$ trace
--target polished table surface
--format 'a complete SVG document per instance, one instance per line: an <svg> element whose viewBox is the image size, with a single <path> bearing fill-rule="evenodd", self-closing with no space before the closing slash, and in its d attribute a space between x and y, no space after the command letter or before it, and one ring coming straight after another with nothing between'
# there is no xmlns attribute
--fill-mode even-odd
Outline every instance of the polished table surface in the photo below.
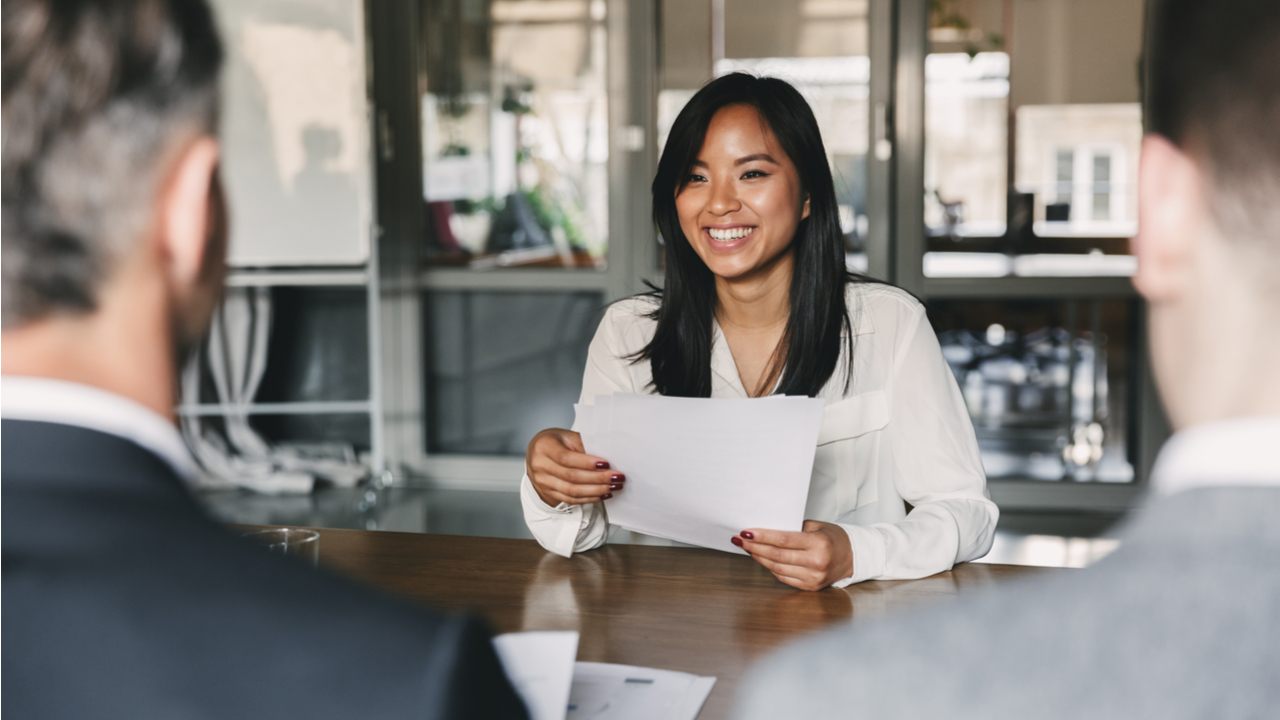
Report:
<svg viewBox="0 0 1280 720"><path fill-rule="evenodd" d="M487 619L496 632L576 629L581 635L577 659L669 669L718 678L699 720L728 718L739 680L761 654L792 637L825 626L855 622L929 602L945 601L960 593L1036 574L1074 570L965 563L946 573L919 580L867 582L841 590L802 592L784 585L748 557L702 549L615 544L566 559L548 553L531 540L522 540L315 528L321 534L320 563L330 569L409 600L441 608L470 611Z"/></svg>

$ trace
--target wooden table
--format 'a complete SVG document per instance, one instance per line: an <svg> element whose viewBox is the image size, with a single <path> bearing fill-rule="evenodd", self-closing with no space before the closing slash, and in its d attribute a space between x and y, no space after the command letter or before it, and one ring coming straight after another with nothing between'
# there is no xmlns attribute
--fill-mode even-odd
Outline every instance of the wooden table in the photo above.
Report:
<svg viewBox="0 0 1280 720"><path fill-rule="evenodd" d="M717 720L728 717L740 678L759 655L800 633L895 612L925 603L946 601L961 592L1038 573L1075 571L1001 565L967 564L923 580L866 582L843 590L801 592L784 585L749 558L710 550L613 544L566 560L543 550L534 541L317 528L321 535L320 562L334 570L399 596L439 608L467 610L487 618L496 632L576 629L581 635L577 659L661 668L719 678L699 718Z"/></svg>

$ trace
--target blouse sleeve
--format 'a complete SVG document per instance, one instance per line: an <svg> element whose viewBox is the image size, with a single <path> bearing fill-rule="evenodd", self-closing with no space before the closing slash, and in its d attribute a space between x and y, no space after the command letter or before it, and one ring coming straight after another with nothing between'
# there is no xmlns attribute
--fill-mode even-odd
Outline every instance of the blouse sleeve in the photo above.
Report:
<svg viewBox="0 0 1280 720"><path fill-rule="evenodd" d="M606 512L601 502L577 505L561 503L554 508L540 499L526 471L522 479L520 495L526 524L540 545L549 551L565 557L604 545L611 531ZM597 395L637 392L629 370L629 361L621 350L615 332L617 313L623 310L616 304L605 315L589 347L580 400L580 404L593 405Z"/></svg>
<svg viewBox="0 0 1280 720"><path fill-rule="evenodd" d="M899 495L914 507L902 521L865 526L842 525L849 536L854 558L854 575L834 585L840 587L870 579L916 579L948 570L956 563L980 558L990 551L999 510L989 498L975 434L961 394L922 307L914 305L914 317L899 340L891 384L891 410L882 460L891 463L892 478Z"/></svg>

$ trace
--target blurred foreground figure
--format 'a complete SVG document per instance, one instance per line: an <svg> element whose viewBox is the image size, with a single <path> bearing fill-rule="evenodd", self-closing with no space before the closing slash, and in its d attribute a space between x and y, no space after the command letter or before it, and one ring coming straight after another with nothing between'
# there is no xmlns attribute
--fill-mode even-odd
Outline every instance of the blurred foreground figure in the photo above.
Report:
<svg viewBox="0 0 1280 720"><path fill-rule="evenodd" d="M225 221L217 175L218 145L214 135L221 47L204 0L3 0L3 708L3 716L17 718L525 718L483 628L476 621L432 615L243 543L204 515L183 484L193 467L173 423L177 360L182 349L198 339L219 296L224 274Z"/></svg>
<svg viewBox="0 0 1280 720"><path fill-rule="evenodd" d="M1239 718L1280 717L1280 279L1280 3L1275 0L1172 0L1153 4L1148 15L1146 59L1146 123L1139 181L1140 234L1133 243L1140 267L1133 283L1150 304L1150 346L1158 383L1176 434L1162 451L1153 475L1150 503L1128 523L1119 550L1089 569L970 598L939 610L808 638L771 657L745 682L737 713L740 718Z"/></svg>

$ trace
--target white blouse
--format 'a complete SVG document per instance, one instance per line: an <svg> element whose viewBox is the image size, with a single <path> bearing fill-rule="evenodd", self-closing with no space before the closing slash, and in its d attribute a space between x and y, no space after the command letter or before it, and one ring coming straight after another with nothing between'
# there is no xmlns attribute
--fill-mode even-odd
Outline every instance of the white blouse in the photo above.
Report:
<svg viewBox="0 0 1280 720"><path fill-rule="evenodd" d="M956 563L983 557L991 547L999 509L989 499L974 431L956 382L943 357L922 305L907 293L883 284L850 284L846 297L855 334L852 365L843 356L834 374L818 395L826 401L804 517L840 524L848 534L853 554L853 575L833 585L837 587L872 579L914 579L946 571ZM627 359L649 343L657 323L646 317L657 301L637 296L610 306L590 346L580 402L591 405L596 395L619 393L653 394L650 364ZM526 523L545 549L565 557L604 545L611 531L604 503L549 507L536 493L526 473L520 488ZM719 324L715 324L711 358L713 398L748 398ZM853 373L846 392L846 374L850 366ZM914 507L908 515L903 501Z"/></svg>

